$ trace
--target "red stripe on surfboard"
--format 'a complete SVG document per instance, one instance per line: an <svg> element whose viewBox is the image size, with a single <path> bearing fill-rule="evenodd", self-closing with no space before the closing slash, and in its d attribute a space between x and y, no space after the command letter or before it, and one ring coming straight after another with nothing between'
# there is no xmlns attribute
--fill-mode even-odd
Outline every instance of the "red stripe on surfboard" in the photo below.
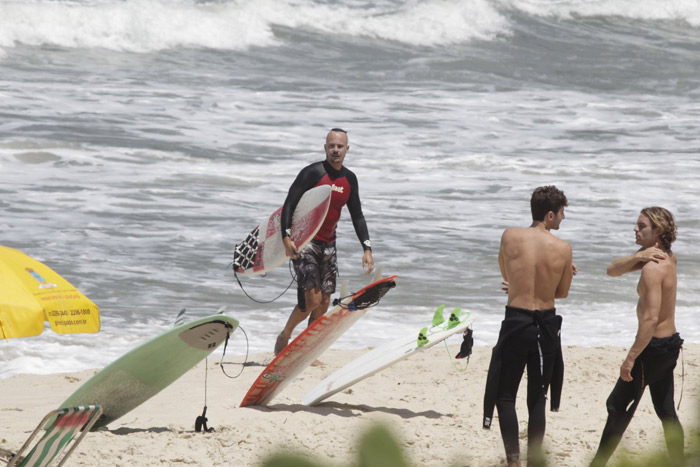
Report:
<svg viewBox="0 0 700 467"><path fill-rule="evenodd" d="M330 194L324 201L306 214L294 222L294 229L292 238L295 244L301 244L307 241L317 230L325 218L331 199ZM266 232L265 240L276 235L281 235L281 229L280 225L282 208L278 208L268 220ZM258 248L254 260L253 271L256 272L265 269L265 264L263 263L265 243L263 242Z"/></svg>
<svg viewBox="0 0 700 467"><path fill-rule="evenodd" d="M331 198L329 195L324 203L321 204L296 221L296 227L292 234L293 241L300 244L306 241L316 229L317 226L323 222L327 213Z"/></svg>
<svg viewBox="0 0 700 467"><path fill-rule="evenodd" d="M311 351L323 343L326 336L333 333L343 322L349 314L359 314L359 318L369 309L351 311L346 308L342 308L335 313L324 315L315 321L277 355L258 377L249 390L240 404L240 407L258 405L283 382L289 369L294 367L300 361ZM356 299L365 293L368 289L376 287L383 283L396 280L397 276L393 275L369 284L353 294L352 299Z"/></svg>
<svg viewBox="0 0 700 467"><path fill-rule="evenodd" d="M281 224L281 212L283 208L281 207L272 214L268 220L268 223L265 238L266 239L272 236L281 231L280 222Z"/></svg>
<svg viewBox="0 0 700 467"><path fill-rule="evenodd" d="M296 219L294 223L295 226L293 239L295 242L307 240L318 224L324 219L327 212L331 197L329 195L324 201L300 218ZM275 235L279 235L281 231L281 214L282 208L278 208L268 220L266 235L266 239Z"/></svg>
<svg viewBox="0 0 700 467"><path fill-rule="evenodd" d="M332 333L342 322L346 315L353 312L344 309L328 317L323 316L315 322L296 339L285 348L261 374L245 396L240 406L242 407L260 404L266 395L274 391L285 379L289 369L294 365L308 352L312 350L322 342L324 337ZM281 376L281 380L276 379Z"/></svg>

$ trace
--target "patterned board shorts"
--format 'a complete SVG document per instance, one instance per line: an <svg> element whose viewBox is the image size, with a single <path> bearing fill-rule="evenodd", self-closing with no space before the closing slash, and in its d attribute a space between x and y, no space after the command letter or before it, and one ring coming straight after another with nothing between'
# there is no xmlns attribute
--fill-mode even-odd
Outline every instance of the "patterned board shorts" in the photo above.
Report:
<svg viewBox="0 0 700 467"><path fill-rule="evenodd" d="M302 296L304 290L308 290L314 288L319 287L324 294L331 294L335 292L336 284L336 277L338 272L335 242L324 242L313 240L302 250L300 258L294 261L294 268L297 275L297 283Z"/></svg>

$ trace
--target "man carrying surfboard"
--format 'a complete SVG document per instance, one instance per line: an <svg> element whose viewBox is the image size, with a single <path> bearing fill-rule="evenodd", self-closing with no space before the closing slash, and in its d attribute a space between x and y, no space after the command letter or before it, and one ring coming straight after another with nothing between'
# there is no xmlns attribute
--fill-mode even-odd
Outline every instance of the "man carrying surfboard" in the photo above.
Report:
<svg viewBox="0 0 700 467"><path fill-rule="evenodd" d="M374 264L366 221L362 212L356 175L342 164L349 149L347 131L335 127L327 135L324 147L327 159L312 164L302 169L291 186L282 209L281 227L284 246L287 254L293 261L298 283L298 303L293 310L283 331L278 335L275 345L275 354L279 354L287 344L295 327L308 316L311 322L324 314L329 308L331 294L335 292L337 269L336 249L335 244L337 224L343 207L347 204L356 234L362 245L364 252L362 259L363 268L368 274L372 271ZM330 185L332 190L330 206L325 220L315 237L303 250L299 251L290 235L292 216L299 200L306 191L319 185Z"/></svg>
<svg viewBox="0 0 700 467"><path fill-rule="evenodd" d="M671 250L671 244L676 240L676 225L672 214L662 207L649 207L641 211L634 229L636 242L641 248L634 254L614 260L607 269L607 275L616 276L642 270L637 288L639 298L637 305L638 329L635 340L620 368L619 378L606 403L608 416L597 452L591 466L604 466L616 448L639 403L645 387L649 387L655 411L662 422L671 465L684 465L684 434L674 406L674 371L683 341L675 328L675 310L677 283L677 258Z"/></svg>
<svg viewBox="0 0 700 467"><path fill-rule="evenodd" d="M528 373L527 402L529 414L528 429L528 464L539 465L543 459L541 446L545 430L545 407L547 389L552 385L552 410L558 410L563 376L560 341L561 317L555 313L555 298L566 298L576 269L572 262L572 250L569 244L553 235L549 230L557 230L565 217L564 210L568 203L564 193L553 185L536 188L531 197L532 225L526 228L507 228L502 235L499 254L499 265L508 299L498 341L493 351L488 373L484 402L484 428L490 429L494 407L498 410L500 428L509 467L520 466L519 430L515 404L519 384L526 366Z"/></svg>

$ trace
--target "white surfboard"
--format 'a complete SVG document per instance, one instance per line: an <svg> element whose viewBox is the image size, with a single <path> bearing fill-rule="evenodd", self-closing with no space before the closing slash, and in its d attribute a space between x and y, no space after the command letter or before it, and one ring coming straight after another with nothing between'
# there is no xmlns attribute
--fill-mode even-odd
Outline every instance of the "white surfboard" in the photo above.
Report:
<svg viewBox="0 0 700 467"><path fill-rule="evenodd" d="M334 394L345 389L370 376L419 351L429 348L453 335L464 331L473 323L474 319L470 312L462 312L460 308L456 308L450 315L450 319L442 323L390 342L380 347L373 349L335 372L322 381L301 398L304 405L313 406ZM441 316L444 305L437 309ZM423 339L418 338L421 333Z"/></svg>
<svg viewBox="0 0 700 467"><path fill-rule="evenodd" d="M316 320L283 349L261 373L252 385L242 401L239 407L258 406L265 406L298 375L329 347L348 329L387 293L396 283L397 276L390 276L378 280L363 288L349 297L341 297L340 303Z"/></svg>
<svg viewBox="0 0 700 467"><path fill-rule="evenodd" d="M244 240L235 246L233 260L233 268L237 274L263 274L283 264L288 260L281 235L281 217L282 207L280 207L250 232ZM310 242L323 224L329 208L331 199L331 187L327 185L321 185L308 190L301 198L293 214L291 229L291 237L299 251Z"/></svg>

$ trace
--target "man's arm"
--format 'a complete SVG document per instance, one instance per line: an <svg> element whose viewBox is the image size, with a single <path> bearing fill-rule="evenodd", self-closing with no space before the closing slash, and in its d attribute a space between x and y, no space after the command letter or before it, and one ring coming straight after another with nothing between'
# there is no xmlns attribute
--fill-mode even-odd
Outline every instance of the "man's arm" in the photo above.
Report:
<svg viewBox="0 0 700 467"><path fill-rule="evenodd" d="M282 208L280 223L281 225L282 237L285 238L289 236L289 230L291 226L294 211L304 193L314 186L311 182L308 167L299 173L290 187Z"/></svg>
<svg viewBox="0 0 700 467"><path fill-rule="evenodd" d="M668 256L664 251L658 248L658 244L654 244L656 246L638 250L635 254L615 259L607 268L607 275L615 277L627 273L640 270L647 263L651 261L659 263L658 262L666 259Z"/></svg>
<svg viewBox="0 0 700 467"><path fill-rule="evenodd" d="M500 246L499 251L498 260L499 264L499 268L504 281L508 280L506 272L505 263L504 251L503 242L503 237L502 237Z"/></svg>
<svg viewBox="0 0 700 467"><path fill-rule="evenodd" d="M296 246L290 236L290 230L294 211L304 193L315 186L322 177L325 172L321 163L316 163L308 166L301 170L290 187L289 191L282 208L280 223L283 242L287 256L296 259L299 255Z"/></svg>
<svg viewBox="0 0 700 467"><path fill-rule="evenodd" d="M281 232L283 243L287 256L293 259L297 259L300 253L291 237L290 231L293 213L299 201L307 189L303 176L303 170L297 177L291 186L282 208L281 219Z"/></svg>
<svg viewBox="0 0 700 467"><path fill-rule="evenodd" d="M371 245L367 226L361 206L359 194L359 187L357 179L354 173L347 169L346 176L350 184L351 190L347 205L350 213L354 229L364 251L362 260L363 268L368 274L373 270L374 262L371 249Z"/></svg>
<svg viewBox="0 0 700 467"><path fill-rule="evenodd" d="M504 239L507 229L503 234L501 240L498 257L499 267L503 280L501 283L503 292L504 291L507 295L509 291L509 285L505 265L505 258L503 250L504 250Z"/></svg>
<svg viewBox="0 0 700 467"><path fill-rule="evenodd" d="M638 331L634 342L628 353L626 358L620 368L620 378L624 381L632 381L631 371L636 359L648 344L653 336L655 330L658 323L660 313L662 297L662 288L663 272L653 265L646 265L642 269L639 285L640 295L637 312L638 314Z"/></svg>
<svg viewBox="0 0 700 467"><path fill-rule="evenodd" d="M346 168L346 177L351 189L349 198L347 204L355 232L364 250L371 250L371 245L366 221L362 210L359 192L359 186L357 178L353 172Z"/></svg>
<svg viewBox="0 0 700 467"><path fill-rule="evenodd" d="M567 297L575 270L575 268L572 264L572 247L566 242L565 248L566 262L564 266L560 280L555 291L555 299L563 298Z"/></svg>

